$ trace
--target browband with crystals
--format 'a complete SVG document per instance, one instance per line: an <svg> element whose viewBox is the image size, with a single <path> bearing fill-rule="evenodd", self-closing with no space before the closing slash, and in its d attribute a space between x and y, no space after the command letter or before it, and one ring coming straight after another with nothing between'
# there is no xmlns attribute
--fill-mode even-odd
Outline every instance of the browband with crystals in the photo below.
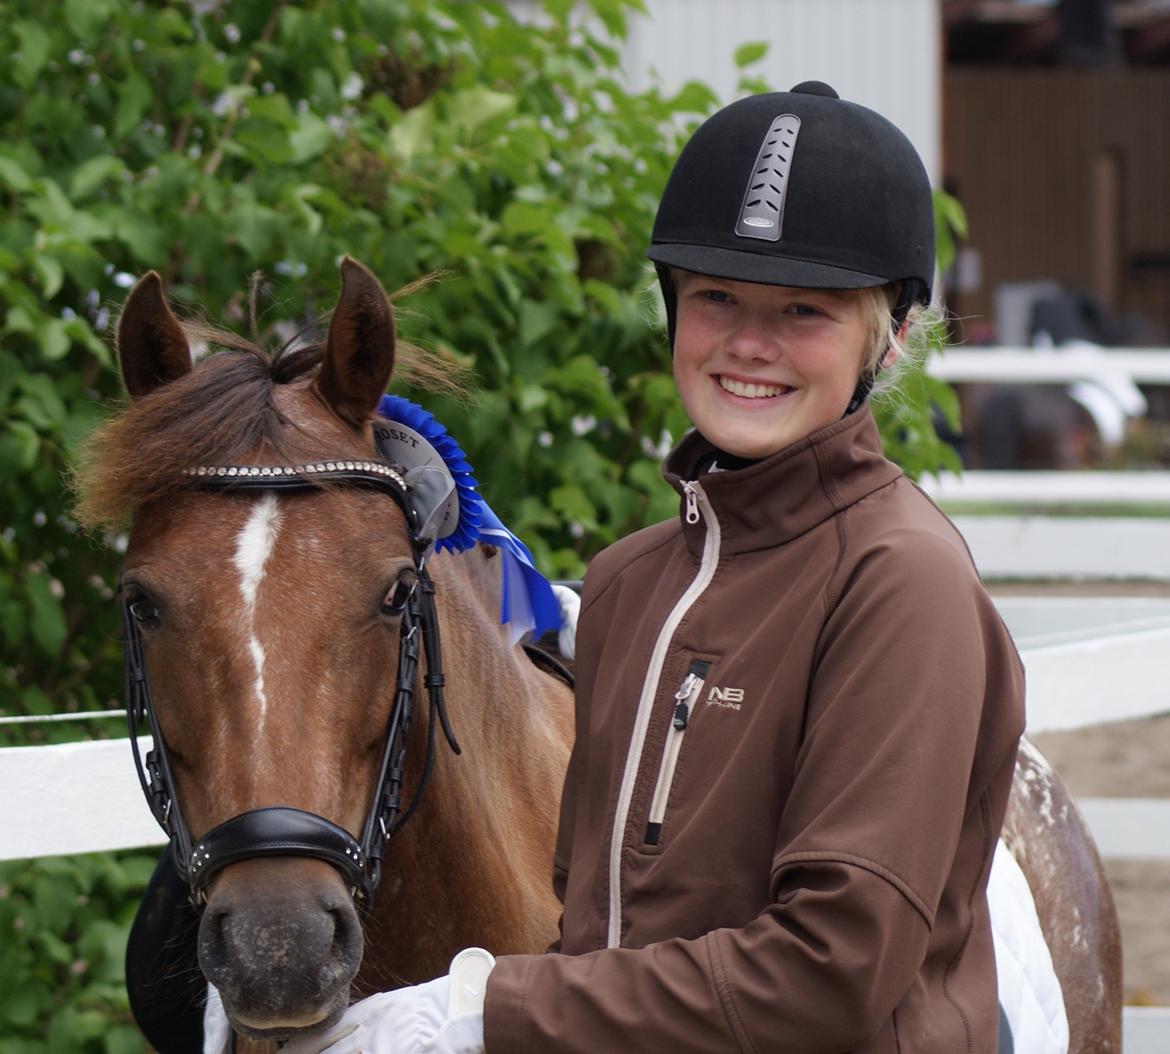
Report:
<svg viewBox="0 0 1170 1054"><path fill-rule="evenodd" d="M300 477L329 475L334 473L351 472L371 473L391 479L406 489L406 481L398 470L383 463L371 461L348 461L328 460L293 466L195 466L184 470L184 476L206 478L213 481L217 479L271 477L277 481L284 479L294 480Z"/></svg>

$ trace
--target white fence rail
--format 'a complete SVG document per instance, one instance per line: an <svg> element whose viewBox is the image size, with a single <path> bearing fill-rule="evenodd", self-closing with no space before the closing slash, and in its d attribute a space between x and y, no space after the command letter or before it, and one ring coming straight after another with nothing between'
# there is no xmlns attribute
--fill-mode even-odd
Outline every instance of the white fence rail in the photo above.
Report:
<svg viewBox="0 0 1170 1054"><path fill-rule="evenodd" d="M1101 348L1089 346L1043 349L1007 347L954 348L929 360L927 367L929 374L952 383L1039 384L1069 384L1084 381L1109 383L1118 379L1136 384L1170 385L1170 349Z"/></svg>
<svg viewBox="0 0 1170 1054"><path fill-rule="evenodd" d="M162 845L166 839L148 810L134 772L128 740L121 739L37 747L0 748L0 798L9 807L0 842L0 860L117 850ZM1088 798L1078 802L1104 855L1118 859L1170 860L1170 800Z"/></svg>
<svg viewBox="0 0 1170 1054"><path fill-rule="evenodd" d="M992 516L956 515L951 517L966 539L981 575L987 580L1050 579L1139 580L1170 582L1170 519L1127 517Z"/></svg>
<svg viewBox="0 0 1170 1054"><path fill-rule="evenodd" d="M1029 727L1032 731L1086 726L1170 711L1170 600L1132 598L1088 602L1072 598L1002 598L997 602L1017 641L1029 675ZM134 770L128 739L120 739L38 747L0 748L0 801L5 805L0 830L0 860L69 854L160 845L164 840L143 799ZM1137 798L1085 798L1078 802L1104 856L1112 859L1170 861L1170 800ZM1170 1008L1125 1008L1123 1054L1163 1054L1170 1049Z"/></svg>
<svg viewBox="0 0 1170 1054"><path fill-rule="evenodd" d="M923 481L923 489L936 501L942 503L1001 503L1029 508L1068 505L1170 505L1170 471L1015 471L967 470L960 478L949 474Z"/></svg>

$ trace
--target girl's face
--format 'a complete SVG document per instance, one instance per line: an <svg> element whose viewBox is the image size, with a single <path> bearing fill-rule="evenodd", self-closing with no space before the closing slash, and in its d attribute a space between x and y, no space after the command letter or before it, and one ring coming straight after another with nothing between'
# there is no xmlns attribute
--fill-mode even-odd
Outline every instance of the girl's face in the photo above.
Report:
<svg viewBox="0 0 1170 1054"><path fill-rule="evenodd" d="M727 453L752 460L767 457L840 418L851 401L868 348L869 335L858 291L806 289L748 283L681 272L676 280L678 301L673 370L680 396L691 421L708 440Z"/></svg>

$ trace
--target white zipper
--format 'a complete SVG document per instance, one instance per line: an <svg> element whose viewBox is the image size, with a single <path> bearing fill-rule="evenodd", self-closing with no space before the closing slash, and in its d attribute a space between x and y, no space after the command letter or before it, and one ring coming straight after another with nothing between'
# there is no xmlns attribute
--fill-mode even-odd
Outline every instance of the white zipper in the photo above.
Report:
<svg viewBox="0 0 1170 1054"><path fill-rule="evenodd" d="M663 667L673 636L679 624L710 583L718 561L720 545L720 527L698 482L689 481L684 484L687 523L697 522L701 511L707 527L699 570L689 586L665 620L652 652L637 710L616 807L609 856L609 910L607 947L619 947L621 940L621 850L636 778L641 764L649 722Z"/></svg>
<svg viewBox="0 0 1170 1054"><path fill-rule="evenodd" d="M675 703L670 726L667 733L644 838L646 844L657 845L672 786L677 763L692 714L692 707L701 694L709 664L696 659L675 694Z"/></svg>

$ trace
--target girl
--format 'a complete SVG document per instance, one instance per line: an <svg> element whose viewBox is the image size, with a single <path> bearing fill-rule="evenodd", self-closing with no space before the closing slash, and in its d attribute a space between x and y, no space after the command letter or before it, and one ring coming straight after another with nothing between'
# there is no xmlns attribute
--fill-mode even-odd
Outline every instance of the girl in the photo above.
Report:
<svg viewBox="0 0 1170 1054"><path fill-rule="evenodd" d="M954 527L883 455L867 396L930 296L934 268L932 196L926 172L907 138L884 118L813 82L732 103L703 124L684 149L665 188L649 251L662 281L678 392L695 427L666 461L665 476L681 497L679 518L631 535L593 560L585 583L578 634L577 737L565 783L554 881L564 906L560 940L542 956L462 955L449 978L375 997L353 1007L329 1036L290 1043L286 1052L683 1052L991 1054L997 1049L996 978L985 891L1024 720L1022 671L1015 650Z"/></svg>

